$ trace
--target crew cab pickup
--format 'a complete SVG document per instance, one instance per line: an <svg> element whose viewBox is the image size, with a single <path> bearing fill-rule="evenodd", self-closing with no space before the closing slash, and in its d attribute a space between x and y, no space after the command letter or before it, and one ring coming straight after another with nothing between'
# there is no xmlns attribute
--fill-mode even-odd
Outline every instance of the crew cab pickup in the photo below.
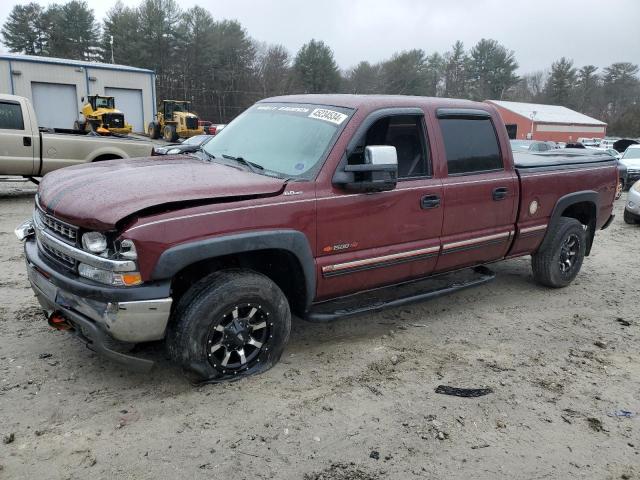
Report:
<svg viewBox="0 0 640 480"><path fill-rule="evenodd" d="M104 160L146 156L152 153L152 144L147 141L128 137L102 136L79 131L60 129L39 129L34 107L27 98L13 95L0 95L0 175L39 177L56 169L77 164Z"/></svg>
<svg viewBox="0 0 640 480"><path fill-rule="evenodd" d="M40 185L33 217L15 230L24 243L29 280L52 326L75 331L97 351L133 366L149 367L149 359L123 351L132 344L164 340L172 358L198 379L215 380L264 371L278 360L289 337L292 314L311 321L326 321L425 299L491 280L494 276L487 263L531 254L534 280L549 287L565 287L575 278L592 247L596 232L610 225L617 180L615 159L605 154L571 156L558 150L541 155L523 153L514 160L504 124L494 106L462 100L393 96L303 95L266 99L252 106L204 146L199 155L112 161L69 168L46 175Z"/></svg>

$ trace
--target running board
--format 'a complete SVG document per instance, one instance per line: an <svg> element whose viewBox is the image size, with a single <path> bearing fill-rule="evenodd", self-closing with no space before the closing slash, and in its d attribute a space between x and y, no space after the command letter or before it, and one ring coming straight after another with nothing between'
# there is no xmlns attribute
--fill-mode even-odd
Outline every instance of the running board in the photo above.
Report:
<svg viewBox="0 0 640 480"><path fill-rule="evenodd" d="M483 265L472 269L461 270L385 287L374 289L319 303L313 305L305 320L313 322L327 322L341 318L366 313L376 312L385 309L415 303L445 295L471 287L487 283L495 278L495 273Z"/></svg>

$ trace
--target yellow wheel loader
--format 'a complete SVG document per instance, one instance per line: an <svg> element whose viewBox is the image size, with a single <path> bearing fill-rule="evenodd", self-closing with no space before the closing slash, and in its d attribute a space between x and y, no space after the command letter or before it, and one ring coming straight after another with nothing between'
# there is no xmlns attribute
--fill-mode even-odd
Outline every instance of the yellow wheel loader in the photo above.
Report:
<svg viewBox="0 0 640 480"><path fill-rule="evenodd" d="M115 108L115 101L114 97L108 96L92 95L87 97L87 102L83 107L81 113L85 119L74 123L74 130L94 131L101 134L113 133L126 135L132 132L132 125L126 123L124 117L123 113Z"/></svg>
<svg viewBox="0 0 640 480"><path fill-rule="evenodd" d="M200 135L204 134L204 130L198 123L198 116L191 112L191 102L187 101L169 100L164 100L159 111L156 115L156 119L148 125L148 134L150 138L157 139L161 136L165 141L174 142L179 138L189 138L196 135Z"/></svg>

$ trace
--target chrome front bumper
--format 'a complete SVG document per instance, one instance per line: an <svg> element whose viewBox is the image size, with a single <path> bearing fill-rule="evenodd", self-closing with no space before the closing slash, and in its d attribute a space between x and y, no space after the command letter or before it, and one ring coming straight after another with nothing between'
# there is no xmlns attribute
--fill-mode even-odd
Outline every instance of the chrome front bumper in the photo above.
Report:
<svg viewBox="0 0 640 480"><path fill-rule="evenodd" d="M70 310L78 313L90 320L111 337L122 342L135 343L164 339L167 324L170 316L172 301L172 297L152 300L114 302L103 302L85 298L63 290L52 283L43 275L39 272L33 264L27 261L27 271L29 280L38 300L45 311L49 313L59 309Z"/></svg>

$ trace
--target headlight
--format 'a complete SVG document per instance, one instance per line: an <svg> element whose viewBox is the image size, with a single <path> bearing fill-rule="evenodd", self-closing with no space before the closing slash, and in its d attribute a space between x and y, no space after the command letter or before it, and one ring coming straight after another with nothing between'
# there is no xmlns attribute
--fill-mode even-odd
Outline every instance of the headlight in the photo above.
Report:
<svg viewBox="0 0 640 480"><path fill-rule="evenodd" d="M177 154L181 153L181 150L178 148L172 148L165 152L169 155Z"/></svg>
<svg viewBox="0 0 640 480"><path fill-rule="evenodd" d="M78 266L78 272L80 276L101 283L116 286L134 286L142 283L142 279L139 272L133 272L117 273L110 271L97 268L86 264L80 263Z"/></svg>
<svg viewBox="0 0 640 480"><path fill-rule="evenodd" d="M107 249L107 240L104 234L97 232L88 232L82 235L82 245L85 250L94 253L99 254L103 252Z"/></svg>
<svg viewBox="0 0 640 480"><path fill-rule="evenodd" d="M125 239L120 242L118 250L118 257L129 260L137 260L137 253L135 245L133 241L128 239Z"/></svg>

